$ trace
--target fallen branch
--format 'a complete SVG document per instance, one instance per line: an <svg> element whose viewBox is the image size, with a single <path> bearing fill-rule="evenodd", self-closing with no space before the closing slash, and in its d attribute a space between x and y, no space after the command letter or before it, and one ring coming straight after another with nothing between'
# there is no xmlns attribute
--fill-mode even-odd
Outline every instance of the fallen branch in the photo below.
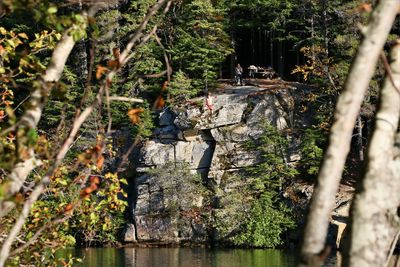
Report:
<svg viewBox="0 0 400 267"><path fill-rule="evenodd" d="M111 101L117 101L126 102L139 103L143 103L144 101L143 99L133 98L117 96L110 96L109 99Z"/></svg>

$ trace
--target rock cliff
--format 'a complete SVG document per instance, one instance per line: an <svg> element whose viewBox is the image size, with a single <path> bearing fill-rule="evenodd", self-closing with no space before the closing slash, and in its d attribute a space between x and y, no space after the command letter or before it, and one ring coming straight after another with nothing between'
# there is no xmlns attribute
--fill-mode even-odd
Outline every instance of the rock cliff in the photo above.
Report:
<svg viewBox="0 0 400 267"><path fill-rule="evenodd" d="M306 125L305 116L294 116L301 113L295 111L301 104L300 97L306 89L299 84L280 82L263 88L252 86L248 86L218 90L210 95L208 101L211 105L205 105L206 100L202 98L192 99L172 109L168 107L159 113L158 127L154 131L153 138L145 142L141 149L136 171L139 175L135 180L135 197L131 204L134 223L127 227L126 241L136 240L140 242L174 243L218 241L224 241L231 231L235 231L235 220L241 220L239 215L249 208L249 203L240 202L240 191L243 181L234 178L243 168L255 164L258 159L257 151L249 151L246 147L246 142L258 139L263 131L263 125L267 123L282 131ZM291 143L290 154L285 156L288 162L295 162L299 157L296 149L298 141L295 137L287 135ZM217 231L215 225L230 221L226 226L226 231ZM134 237L132 229L136 229Z"/></svg>
<svg viewBox="0 0 400 267"><path fill-rule="evenodd" d="M244 181L236 177L245 168L258 162L258 152L246 150L246 143L252 140L257 140L262 134L265 123L272 125L280 131L286 132L290 145L288 155L283 155L287 164L295 164L299 159L298 147L299 137L291 133L293 129L305 127L308 123L306 113L299 112L302 102L302 96L309 89L300 84L279 81L263 87L248 86L218 90L210 94L207 107L205 98L192 99L173 108L167 108L159 113L158 128L154 129L153 138L145 142L140 152L139 161L136 167L137 177L134 186L135 193L131 205L134 224L127 226L126 241L169 243L199 243L211 241L222 242L226 241L230 234L235 232L250 204L240 194Z"/></svg>

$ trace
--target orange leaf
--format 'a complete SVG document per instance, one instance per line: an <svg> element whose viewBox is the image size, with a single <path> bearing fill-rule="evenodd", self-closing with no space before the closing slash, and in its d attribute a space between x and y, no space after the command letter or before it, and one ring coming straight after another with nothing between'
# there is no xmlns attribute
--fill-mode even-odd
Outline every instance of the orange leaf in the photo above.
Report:
<svg viewBox="0 0 400 267"><path fill-rule="evenodd" d="M165 101L162 96L158 96L158 98L156 100L155 105L154 105L156 109L162 109L165 105Z"/></svg>
<svg viewBox="0 0 400 267"><path fill-rule="evenodd" d="M69 204L65 207L64 212L64 213L68 213L69 212L73 209L73 205L71 204Z"/></svg>
<svg viewBox="0 0 400 267"><path fill-rule="evenodd" d="M102 155L100 155L97 159L96 165L98 169L101 169L103 167L104 161L104 156Z"/></svg>
<svg viewBox="0 0 400 267"><path fill-rule="evenodd" d="M98 79L100 79L103 74L108 70L107 68L100 65L97 66L96 77Z"/></svg>
<svg viewBox="0 0 400 267"><path fill-rule="evenodd" d="M89 194L93 192L93 189L89 187L87 189L86 187L83 191L85 192L83 193Z"/></svg>
<svg viewBox="0 0 400 267"><path fill-rule="evenodd" d="M96 184L92 183L89 188L91 191L92 189L92 192L96 190L98 187Z"/></svg>
<svg viewBox="0 0 400 267"><path fill-rule="evenodd" d="M94 190L92 190L92 189L88 187L88 188L83 189L80 193L80 196L83 198L85 198L89 196Z"/></svg>
<svg viewBox="0 0 400 267"><path fill-rule="evenodd" d="M120 50L117 48L113 48L113 54L115 59L119 60L120 54Z"/></svg>
<svg viewBox="0 0 400 267"><path fill-rule="evenodd" d="M90 176L90 183L95 184L99 184L100 183L100 179L96 176Z"/></svg>
<svg viewBox="0 0 400 267"><path fill-rule="evenodd" d="M132 122L132 123L137 124L141 121L140 120L139 114L143 112L144 110L141 108L135 108L137 109L132 109L128 111L128 115L129 117Z"/></svg>
<svg viewBox="0 0 400 267"><path fill-rule="evenodd" d="M368 3L363 3L358 6L358 10L361 12L371 12L372 10L372 4Z"/></svg>
<svg viewBox="0 0 400 267"><path fill-rule="evenodd" d="M117 69L119 66L119 60L110 60L109 62L108 60L107 66L112 69Z"/></svg>
<svg viewBox="0 0 400 267"><path fill-rule="evenodd" d="M101 150L102 152L102 146L99 144L97 144L93 149L94 152L99 153Z"/></svg>

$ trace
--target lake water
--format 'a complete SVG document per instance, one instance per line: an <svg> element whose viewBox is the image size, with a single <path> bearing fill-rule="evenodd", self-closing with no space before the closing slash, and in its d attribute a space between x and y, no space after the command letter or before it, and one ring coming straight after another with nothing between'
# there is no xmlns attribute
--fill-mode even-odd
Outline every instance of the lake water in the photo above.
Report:
<svg viewBox="0 0 400 267"><path fill-rule="evenodd" d="M94 267L292 267L296 266L296 258L294 252L289 251L266 249L224 249L218 248L214 249L202 248L89 248L87 249L72 249L60 251L58 256L65 256L71 254L77 257L83 258L83 263L75 266ZM325 267L331 267L336 266L336 257L330 257Z"/></svg>

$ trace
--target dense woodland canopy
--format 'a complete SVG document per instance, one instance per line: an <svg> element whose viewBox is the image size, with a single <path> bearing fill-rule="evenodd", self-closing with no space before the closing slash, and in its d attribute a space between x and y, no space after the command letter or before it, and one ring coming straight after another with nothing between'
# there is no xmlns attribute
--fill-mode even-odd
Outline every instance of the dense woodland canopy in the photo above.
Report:
<svg viewBox="0 0 400 267"><path fill-rule="evenodd" d="M77 245L116 245L127 216L124 212L126 205L125 183L134 176L126 171L126 155L118 162L112 161L116 154L111 140L114 129L128 129L134 137L132 150L151 135L156 122L154 114L162 108L179 104L192 97L205 95L206 89L215 87L221 78L232 78L235 64L272 66L283 79L310 84L314 89L304 96L304 112L312 106L313 112L312 127L306 130L298 129L304 136L301 161L296 173L309 182L315 182L324 149L328 146L328 132L333 120L335 104L341 92L369 18L378 1L306 0L260 0L256 1L240 0L125 0L117 1L53 0L2 0L0 14L0 241L2 247L0 254L0 267L7 259L10 265L39 263L46 266L55 265L54 252L59 248ZM350 154L344 175L352 182L359 173L357 168L362 165L368 137L371 133L372 121L385 68L381 60L367 89L358 118L358 126L354 129ZM382 49L387 52L398 37L400 22L396 19Z"/></svg>

